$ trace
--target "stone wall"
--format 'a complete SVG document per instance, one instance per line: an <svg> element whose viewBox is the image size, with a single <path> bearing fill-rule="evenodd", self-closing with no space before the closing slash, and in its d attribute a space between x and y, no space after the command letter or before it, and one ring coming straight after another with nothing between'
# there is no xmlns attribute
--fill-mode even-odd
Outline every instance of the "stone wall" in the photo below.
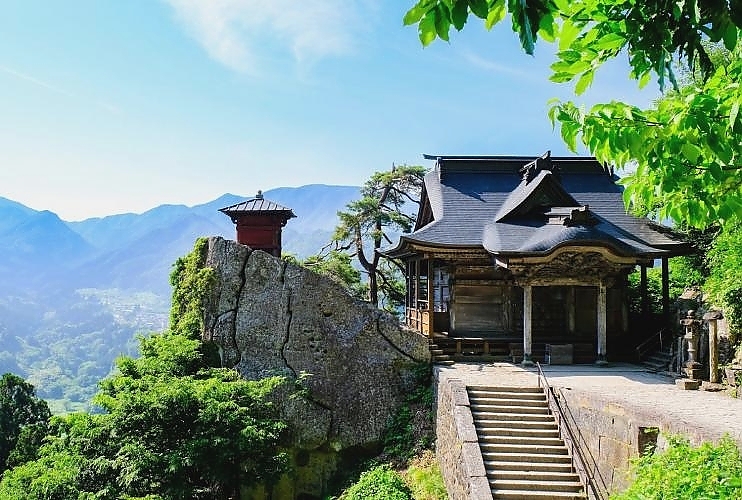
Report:
<svg viewBox="0 0 742 500"><path fill-rule="evenodd" d="M461 380L453 378L440 378L436 375L436 452L450 500L479 500L492 497L478 441L465 384Z"/></svg>
<svg viewBox="0 0 742 500"><path fill-rule="evenodd" d="M580 390L555 387L555 391L573 429L578 429L582 443L581 450L592 456L597 466L596 480L604 485L608 492L618 492L628 487L631 481L628 473L631 459L639 456L649 446L662 450L667 446L666 435L683 435L696 445L706 441L717 441L721 436L721 431L712 435L692 423L674 420L659 413L645 413L635 408L630 408L609 400L602 396Z"/></svg>

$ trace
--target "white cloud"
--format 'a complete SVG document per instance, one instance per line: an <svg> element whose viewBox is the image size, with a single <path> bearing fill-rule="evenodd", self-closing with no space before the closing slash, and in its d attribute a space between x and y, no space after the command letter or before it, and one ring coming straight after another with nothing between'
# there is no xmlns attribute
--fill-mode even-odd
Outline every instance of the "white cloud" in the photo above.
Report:
<svg viewBox="0 0 742 500"><path fill-rule="evenodd" d="M533 74L520 68L507 65L501 64L493 60L482 57L470 51L467 51L462 54L465 60L474 66L482 70L506 75L520 79L524 78L532 81L536 80Z"/></svg>
<svg viewBox="0 0 742 500"><path fill-rule="evenodd" d="M165 0L175 11L178 19L192 36L202 45L211 57L230 68L240 72L257 73L277 53L288 53L300 64L309 64L321 58L346 54L353 50L357 32L363 27L364 18L373 8L373 1L365 0Z"/></svg>

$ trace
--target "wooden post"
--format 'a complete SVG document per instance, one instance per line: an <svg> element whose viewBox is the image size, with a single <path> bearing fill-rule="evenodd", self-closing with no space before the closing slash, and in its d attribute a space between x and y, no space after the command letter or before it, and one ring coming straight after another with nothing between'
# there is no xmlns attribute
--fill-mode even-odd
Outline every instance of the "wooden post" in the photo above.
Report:
<svg viewBox="0 0 742 500"><path fill-rule="evenodd" d="M664 325L666 327L670 326L670 316L669 281L669 260L666 256L661 259L662 265L662 309Z"/></svg>
<svg viewBox="0 0 742 500"><path fill-rule="evenodd" d="M427 267L427 296L428 300L427 304L428 318L428 336L432 338L435 330L434 317L434 289L433 285L434 280L432 259L427 259L425 260Z"/></svg>
<svg viewBox="0 0 742 500"><path fill-rule="evenodd" d="M532 355L532 285L524 285L523 290L524 303L523 312L523 334L524 332L523 345L524 349L522 365L525 366L533 366Z"/></svg>
<svg viewBox="0 0 742 500"><path fill-rule="evenodd" d="M570 286L567 291L566 304L568 319L568 331L570 335L574 335L576 328L576 313L575 306L576 302L575 297L576 292L574 286Z"/></svg>
<svg viewBox="0 0 742 500"><path fill-rule="evenodd" d="M607 336L607 293L606 286L601 282L598 287L597 310L597 364L602 365L607 364L606 350Z"/></svg>
<svg viewBox="0 0 742 500"><path fill-rule="evenodd" d="M622 296L621 305L621 317L622 323L621 328L622 334L626 335L629 331L629 303L628 295L626 286L620 290L621 298Z"/></svg>

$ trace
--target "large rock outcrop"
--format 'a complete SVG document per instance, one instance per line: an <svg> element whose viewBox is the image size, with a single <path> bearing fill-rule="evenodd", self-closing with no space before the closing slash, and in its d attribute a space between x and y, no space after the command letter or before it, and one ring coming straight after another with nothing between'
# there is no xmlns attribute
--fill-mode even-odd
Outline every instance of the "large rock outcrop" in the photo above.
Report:
<svg viewBox="0 0 742 500"><path fill-rule="evenodd" d="M306 269L229 240L213 237L209 241L206 265L215 270L217 280L206 307L204 340L218 345L223 366L236 368L245 378L252 379L278 374L299 378L308 390L307 398L283 398L280 403L284 418L291 424L293 448L302 450L303 461L310 467L311 456L303 452L336 453L377 446L389 416L395 412L415 383L415 367L430 360L427 338L401 327L394 317L350 296L337 284ZM324 494L321 483L303 493Z"/></svg>

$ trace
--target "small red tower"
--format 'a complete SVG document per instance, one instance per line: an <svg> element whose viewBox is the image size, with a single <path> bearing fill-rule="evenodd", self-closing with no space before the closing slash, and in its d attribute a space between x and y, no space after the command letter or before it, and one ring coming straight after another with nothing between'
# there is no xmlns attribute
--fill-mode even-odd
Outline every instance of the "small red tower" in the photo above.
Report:
<svg viewBox="0 0 742 500"><path fill-rule="evenodd" d="M219 209L219 211L229 216L236 225L237 242L248 246L252 248L265 251L277 257L281 257L281 233L282 229L290 218L296 217L292 210L276 203L263 198L262 192L258 191L257 195L253 198L231 206Z"/></svg>

